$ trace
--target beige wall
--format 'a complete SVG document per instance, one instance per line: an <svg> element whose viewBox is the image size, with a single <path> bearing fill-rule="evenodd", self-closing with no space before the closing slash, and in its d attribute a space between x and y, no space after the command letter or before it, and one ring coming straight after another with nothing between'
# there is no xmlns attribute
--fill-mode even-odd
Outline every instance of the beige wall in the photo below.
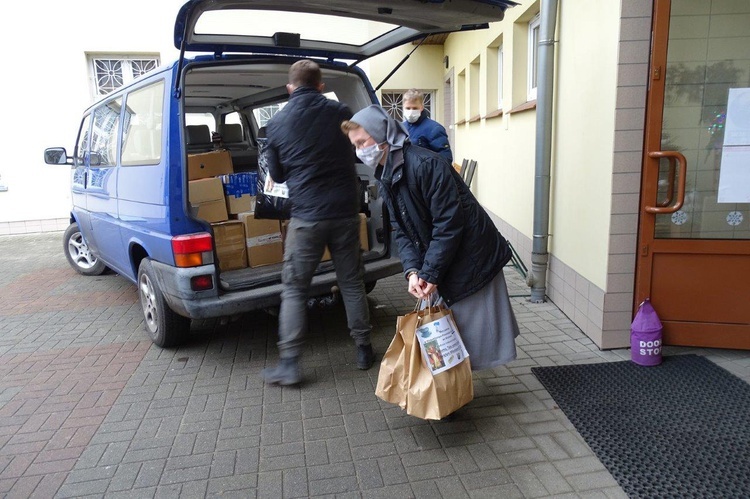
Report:
<svg viewBox="0 0 750 499"><path fill-rule="evenodd" d="M623 220L638 220L629 213L624 216L612 195L624 189L614 162L619 78L621 52L632 49L620 37L621 19L620 2L581 0L575 2L559 2L555 69L549 250L551 254L546 294L587 334L604 348L626 346L627 336L628 285L632 287L633 268L624 269L617 258L630 258L635 244L624 248L618 238L613 261L612 231L620 233ZM439 65L442 80L453 73L456 115L454 156L459 164L463 158L477 159L478 165L472 189L528 265L533 233L536 121L536 109L528 104L527 85L528 23L539 11L539 1L526 1L508 10L504 21L492 24L489 29L450 35L442 48L449 59L449 68ZM497 116L497 50L501 44L503 49L503 77L502 116ZM642 14L640 19L628 19L625 26L650 24L649 18ZM383 68L374 64L371 69L374 81ZM648 14L650 1L638 6Z"/></svg>
<svg viewBox="0 0 750 499"><path fill-rule="evenodd" d="M553 162L550 251L584 277L602 289L606 289L608 247L612 190L612 154L614 143L615 108L617 79L618 40L620 8L616 2L603 2L596 0L585 0L576 2L560 2L557 60Z"/></svg>
<svg viewBox="0 0 750 499"><path fill-rule="evenodd" d="M585 0L580 2L560 2L555 91L550 251L602 290L606 288L614 132L614 119L619 21L619 3ZM478 114L482 117L496 110L496 47L502 43L504 57L503 116L455 125L454 159L458 163L465 158L478 160L473 189L482 204L527 237L532 238L534 193L536 113L534 109L513 113L508 112L527 101L527 23L538 11L540 3L526 1L507 11L505 20L491 25L490 29L450 35L444 46L421 46L383 88L439 88L452 67L456 75L456 121L469 120ZM375 58L368 66L374 85L414 46L409 45ZM444 55L450 60L448 69L441 63Z"/></svg>

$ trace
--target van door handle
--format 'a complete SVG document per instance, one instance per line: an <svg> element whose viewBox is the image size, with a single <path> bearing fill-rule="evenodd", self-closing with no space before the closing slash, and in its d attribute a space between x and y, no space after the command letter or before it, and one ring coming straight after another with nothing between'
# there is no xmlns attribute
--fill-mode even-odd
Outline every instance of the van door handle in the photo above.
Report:
<svg viewBox="0 0 750 499"><path fill-rule="evenodd" d="M645 206L644 209L647 213L658 214L667 214L676 212L682 207L684 202L686 181L687 169L687 163L685 157L680 152L674 151L656 151L648 153L648 157L656 159L666 158L670 161L669 180L669 186L670 192L668 200L664 203L657 203L659 206ZM676 172L674 166L675 161L679 167L679 176L677 179L677 199L669 206L665 205L673 201L674 179Z"/></svg>

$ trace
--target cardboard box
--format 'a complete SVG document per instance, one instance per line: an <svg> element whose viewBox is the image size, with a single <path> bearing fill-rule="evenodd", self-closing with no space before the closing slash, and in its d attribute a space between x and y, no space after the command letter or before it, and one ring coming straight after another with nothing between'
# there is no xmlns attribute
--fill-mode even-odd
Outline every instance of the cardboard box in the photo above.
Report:
<svg viewBox="0 0 750 499"><path fill-rule="evenodd" d="M195 217L210 222L220 222L228 220L227 210L225 200L221 200L211 201L194 205L191 204L191 214Z"/></svg>
<svg viewBox="0 0 750 499"><path fill-rule="evenodd" d="M228 215L224 195L223 186L220 180L216 178L208 178L188 182L188 198L191 209L191 214L196 217L211 222L220 222L228 219Z"/></svg>
<svg viewBox="0 0 750 499"><path fill-rule="evenodd" d="M244 172L242 173L226 174L219 177L222 181L227 205L227 210L230 215L254 211L255 202L255 198L257 191L257 172Z"/></svg>
<svg viewBox="0 0 750 499"><path fill-rule="evenodd" d="M363 251L369 251L369 242L367 224L367 219L366 214L360 213L360 246ZM282 241L285 242L286 236L286 232L289 221L285 219L282 223ZM329 249L326 246L321 261L328 261L332 259Z"/></svg>
<svg viewBox="0 0 750 499"><path fill-rule="evenodd" d="M203 153L193 154L188 154L188 180L195 180L205 178L215 177L220 175L233 173L233 168L230 151L225 150L220 150Z"/></svg>
<svg viewBox="0 0 750 499"><path fill-rule="evenodd" d="M244 195L238 197L227 195L226 198L226 206L229 215L236 215L247 212L254 212L256 196Z"/></svg>
<svg viewBox="0 0 750 499"><path fill-rule="evenodd" d="M227 221L211 224L213 230L219 267L221 271L236 270L248 267L247 258L247 253L244 229L244 224L239 221Z"/></svg>
<svg viewBox="0 0 750 499"><path fill-rule="evenodd" d="M283 261L283 248L280 222L276 220L255 219L254 213L241 213L237 216L244 226L248 262L249 266L253 268L259 266L280 263Z"/></svg>
<svg viewBox="0 0 750 499"><path fill-rule="evenodd" d="M224 200L224 193L223 186L220 180L216 178L206 178L208 179L203 179L191 181L188 184L188 198L191 204L198 204L204 202L220 200Z"/></svg>
<svg viewBox="0 0 750 499"><path fill-rule="evenodd" d="M369 242L367 222L367 217L364 213L360 213L360 246L363 251L369 251L370 247L369 246Z"/></svg>

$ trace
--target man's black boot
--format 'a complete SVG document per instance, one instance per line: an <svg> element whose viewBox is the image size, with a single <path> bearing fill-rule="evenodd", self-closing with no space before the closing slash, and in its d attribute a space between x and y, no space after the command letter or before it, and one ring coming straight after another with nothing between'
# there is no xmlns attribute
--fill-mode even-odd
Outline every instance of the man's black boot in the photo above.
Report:
<svg viewBox="0 0 750 499"><path fill-rule="evenodd" d="M266 383L271 384L276 384L284 386L299 384L302 380L301 372L299 364L299 360L296 356L291 358L282 358L276 366L272 368L266 368L262 371L262 375Z"/></svg>
<svg viewBox="0 0 750 499"><path fill-rule="evenodd" d="M357 367L362 370L368 370L374 364L375 360L375 354L371 344L366 345L358 345L357 350Z"/></svg>

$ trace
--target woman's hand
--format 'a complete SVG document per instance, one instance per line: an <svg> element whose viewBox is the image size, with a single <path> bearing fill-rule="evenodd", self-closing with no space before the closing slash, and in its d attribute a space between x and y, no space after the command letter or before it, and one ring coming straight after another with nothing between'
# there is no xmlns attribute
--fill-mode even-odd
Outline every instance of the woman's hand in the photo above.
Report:
<svg viewBox="0 0 750 499"><path fill-rule="evenodd" d="M419 283L421 280L416 273L412 273L409 277L408 286L408 292L415 297L419 299L423 297L422 289Z"/></svg>
<svg viewBox="0 0 750 499"><path fill-rule="evenodd" d="M437 290L437 285L428 282L418 277L417 273L412 273L409 278L408 290L410 294L417 298L422 299L427 298L429 295Z"/></svg>

